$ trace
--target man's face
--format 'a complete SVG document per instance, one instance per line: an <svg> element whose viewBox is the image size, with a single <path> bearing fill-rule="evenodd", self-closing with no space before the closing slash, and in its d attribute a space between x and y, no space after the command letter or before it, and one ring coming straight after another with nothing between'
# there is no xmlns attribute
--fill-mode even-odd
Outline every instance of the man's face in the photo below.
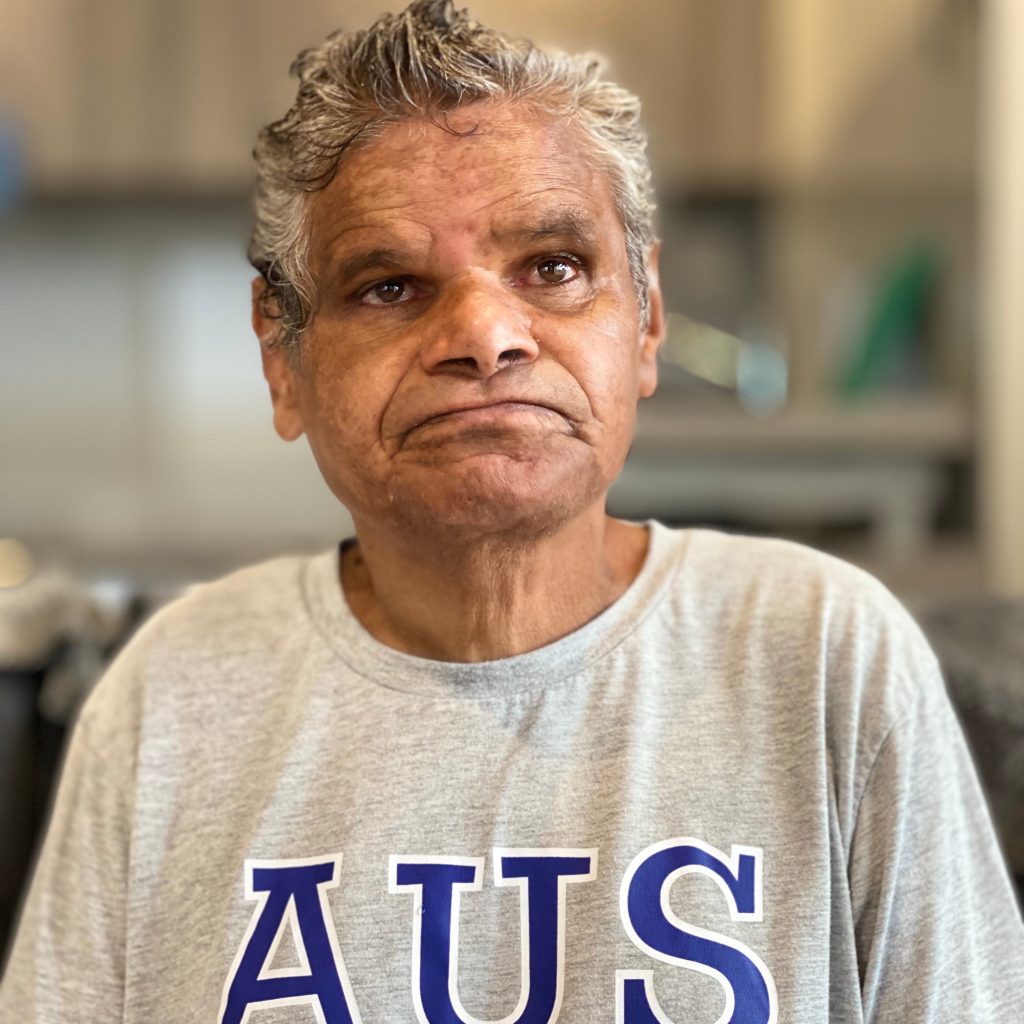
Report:
<svg viewBox="0 0 1024 1024"><path fill-rule="evenodd" d="M655 354L662 335L661 300L652 263L651 327L641 331L623 232L604 173L591 168L573 127L506 104L477 103L448 117L456 135L424 120L403 121L345 159L331 185L311 197L310 265L319 288L319 303L302 338L298 362L281 350L264 351L264 366L274 401L276 429L288 440L304 432L331 491L350 509L357 526L396 526L415 535L450 526L468 534L552 528L596 504L620 470L632 437L637 399L652 394L656 384ZM272 336L276 325L253 313L260 337Z"/></svg>

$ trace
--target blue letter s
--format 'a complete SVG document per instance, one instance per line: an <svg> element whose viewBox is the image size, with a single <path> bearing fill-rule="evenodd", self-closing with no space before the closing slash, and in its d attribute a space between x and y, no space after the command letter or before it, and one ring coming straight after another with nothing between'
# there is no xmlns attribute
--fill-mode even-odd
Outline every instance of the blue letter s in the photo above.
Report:
<svg viewBox="0 0 1024 1024"><path fill-rule="evenodd" d="M771 973L757 955L741 943L683 922L670 911L668 896L673 882L684 873L701 873L712 877L727 897L733 921L758 921L762 919L761 878L761 849L733 846L731 859L708 844L689 838L674 838L648 847L633 860L623 879L620 896L620 910L626 933L640 949L660 960L711 975L721 983L726 993L726 1010L716 1024L775 1024L777 1017L777 997ZM653 991L653 973L618 971L616 980L617 1024L671 1024L659 1006Z"/></svg>

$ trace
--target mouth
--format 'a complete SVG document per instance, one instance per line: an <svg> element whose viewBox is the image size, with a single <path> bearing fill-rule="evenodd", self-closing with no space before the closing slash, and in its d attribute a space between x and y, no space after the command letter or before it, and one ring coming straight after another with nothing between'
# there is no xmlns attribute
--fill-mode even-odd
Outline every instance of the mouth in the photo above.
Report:
<svg viewBox="0 0 1024 1024"><path fill-rule="evenodd" d="M557 413L551 407L538 403L520 400L509 400L479 405L470 405L451 408L435 414L418 424L417 428L457 418L481 418L485 419L492 416L510 415L519 412L536 412Z"/></svg>
<svg viewBox="0 0 1024 1024"><path fill-rule="evenodd" d="M516 399L483 404L458 406L442 410L417 423L404 433L402 441L421 432L433 433L433 427L440 434L478 431L492 433L517 430L525 431L551 419L557 420L561 432L575 433L575 425L566 415L551 406L536 402ZM550 430L550 423L545 428Z"/></svg>

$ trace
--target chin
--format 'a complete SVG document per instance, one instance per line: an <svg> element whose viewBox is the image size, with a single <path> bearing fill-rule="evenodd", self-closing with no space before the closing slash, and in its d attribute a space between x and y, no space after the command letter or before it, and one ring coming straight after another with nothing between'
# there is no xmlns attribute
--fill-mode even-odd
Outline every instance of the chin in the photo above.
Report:
<svg viewBox="0 0 1024 1024"><path fill-rule="evenodd" d="M487 455L465 460L425 479L396 480L392 491L393 499L388 510L401 527L412 532L439 535L454 531L466 539L499 535L514 535L518 538L550 534L592 505L606 490L607 484L594 468L522 461L497 455Z"/></svg>

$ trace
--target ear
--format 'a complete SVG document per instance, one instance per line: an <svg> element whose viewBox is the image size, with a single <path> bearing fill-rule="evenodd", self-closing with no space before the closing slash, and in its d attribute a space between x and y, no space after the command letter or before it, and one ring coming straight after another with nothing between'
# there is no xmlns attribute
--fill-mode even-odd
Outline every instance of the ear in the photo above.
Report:
<svg viewBox="0 0 1024 1024"><path fill-rule="evenodd" d="M282 345L276 343L281 333L281 321L271 314L265 293L268 286L264 278L260 276L252 281L252 325L260 343L263 373L269 387L273 410L273 422L275 430L283 440L292 441L301 436L304 430L299 400L299 382L292 353Z"/></svg>
<svg viewBox="0 0 1024 1024"><path fill-rule="evenodd" d="M664 305L659 276L660 241L650 248L647 260L649 324L640 337L639 397L647 398L654 394L658 381L657 354L664 340L666 327Z"/></svg>

